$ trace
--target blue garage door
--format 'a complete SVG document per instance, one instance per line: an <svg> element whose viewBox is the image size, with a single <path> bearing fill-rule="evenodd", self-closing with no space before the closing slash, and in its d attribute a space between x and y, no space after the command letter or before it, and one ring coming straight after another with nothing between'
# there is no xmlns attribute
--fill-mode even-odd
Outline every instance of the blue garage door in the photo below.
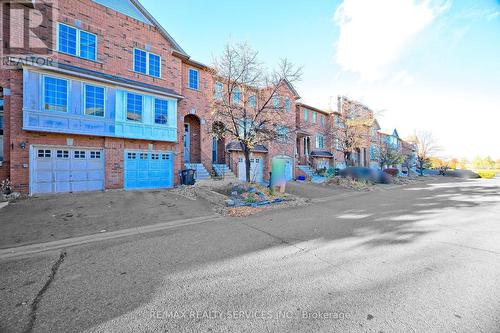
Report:
<svg viewBox="0 0 500 333"><path fill-rule="evenodd" d="M172 153L155 151L125 151L125 189L144 189L167 188L173 187L173 158Z"/></svg>

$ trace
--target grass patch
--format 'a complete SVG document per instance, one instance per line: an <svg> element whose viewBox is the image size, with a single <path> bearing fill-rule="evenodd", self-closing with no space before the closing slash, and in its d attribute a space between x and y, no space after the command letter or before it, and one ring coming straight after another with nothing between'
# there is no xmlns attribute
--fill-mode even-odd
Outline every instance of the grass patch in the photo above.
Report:
<svg viewBox="0 0 500 333"><path fill-rule="evenodd" d="M479 170L475 172L482 178L489 179L496 177L497 171L493 170Z"/></svg>

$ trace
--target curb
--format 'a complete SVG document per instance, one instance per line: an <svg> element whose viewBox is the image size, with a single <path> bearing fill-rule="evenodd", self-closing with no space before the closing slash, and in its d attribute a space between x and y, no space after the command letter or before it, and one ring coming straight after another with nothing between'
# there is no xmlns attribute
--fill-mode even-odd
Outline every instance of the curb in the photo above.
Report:
<svg viewBox="0 0 500 333"><path fill-rule="evenodd" d="M16 257L34 254L63 248L115 239L144 234L186 226L200 224L222 219L221 215L212 215L202 217L173 221L151 225L108 232L70 238L49 242L28 245L3 249L0 250L0 260L10 259Z"/></svg>

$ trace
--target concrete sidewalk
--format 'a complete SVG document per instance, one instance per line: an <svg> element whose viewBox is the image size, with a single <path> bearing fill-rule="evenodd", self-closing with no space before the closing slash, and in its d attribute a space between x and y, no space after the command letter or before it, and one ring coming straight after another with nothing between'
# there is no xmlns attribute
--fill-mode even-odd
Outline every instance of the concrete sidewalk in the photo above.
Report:
<svg viewBox="0 0 500 333"><path fill-rule="evenodd" d="M114 239L121 238L176 228L191 225L204 223L214 221L223 218L219 215L212 215L209 216L180 220L133 228L84 236L65 239L55 241L9 248L0 250L0 260L10 259L16 257L25 256L41 252L55 250L68 247Z"/></svg>

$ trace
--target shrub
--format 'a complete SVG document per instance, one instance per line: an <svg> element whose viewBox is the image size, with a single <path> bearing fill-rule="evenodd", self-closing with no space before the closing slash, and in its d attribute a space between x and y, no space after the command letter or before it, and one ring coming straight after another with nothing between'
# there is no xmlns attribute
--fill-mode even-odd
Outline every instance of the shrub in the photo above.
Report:
<svg viewBox="0 0 500 333"><path fill-rule="evenodd" d="M12 193L13 187L12 189L12 184L9 179L4 179L0 184L0 193L3 194L8 195Z"/></svg>
<svg viewBox="0 0 500 333"><path fill-rule="evenodd" d="M396 176L398 175L399 171L397 168L386 168L388 169L384 169L383 171L388 174L395 177Z"/></svg>
<svg viewBox="0 0 500 333"><path fill-rule="evenodd" d="M495 177L496 176L496 172L495 171L485 170L480 170L482 171L477 171L477 173L481 178L490 179Z"/></svg>

